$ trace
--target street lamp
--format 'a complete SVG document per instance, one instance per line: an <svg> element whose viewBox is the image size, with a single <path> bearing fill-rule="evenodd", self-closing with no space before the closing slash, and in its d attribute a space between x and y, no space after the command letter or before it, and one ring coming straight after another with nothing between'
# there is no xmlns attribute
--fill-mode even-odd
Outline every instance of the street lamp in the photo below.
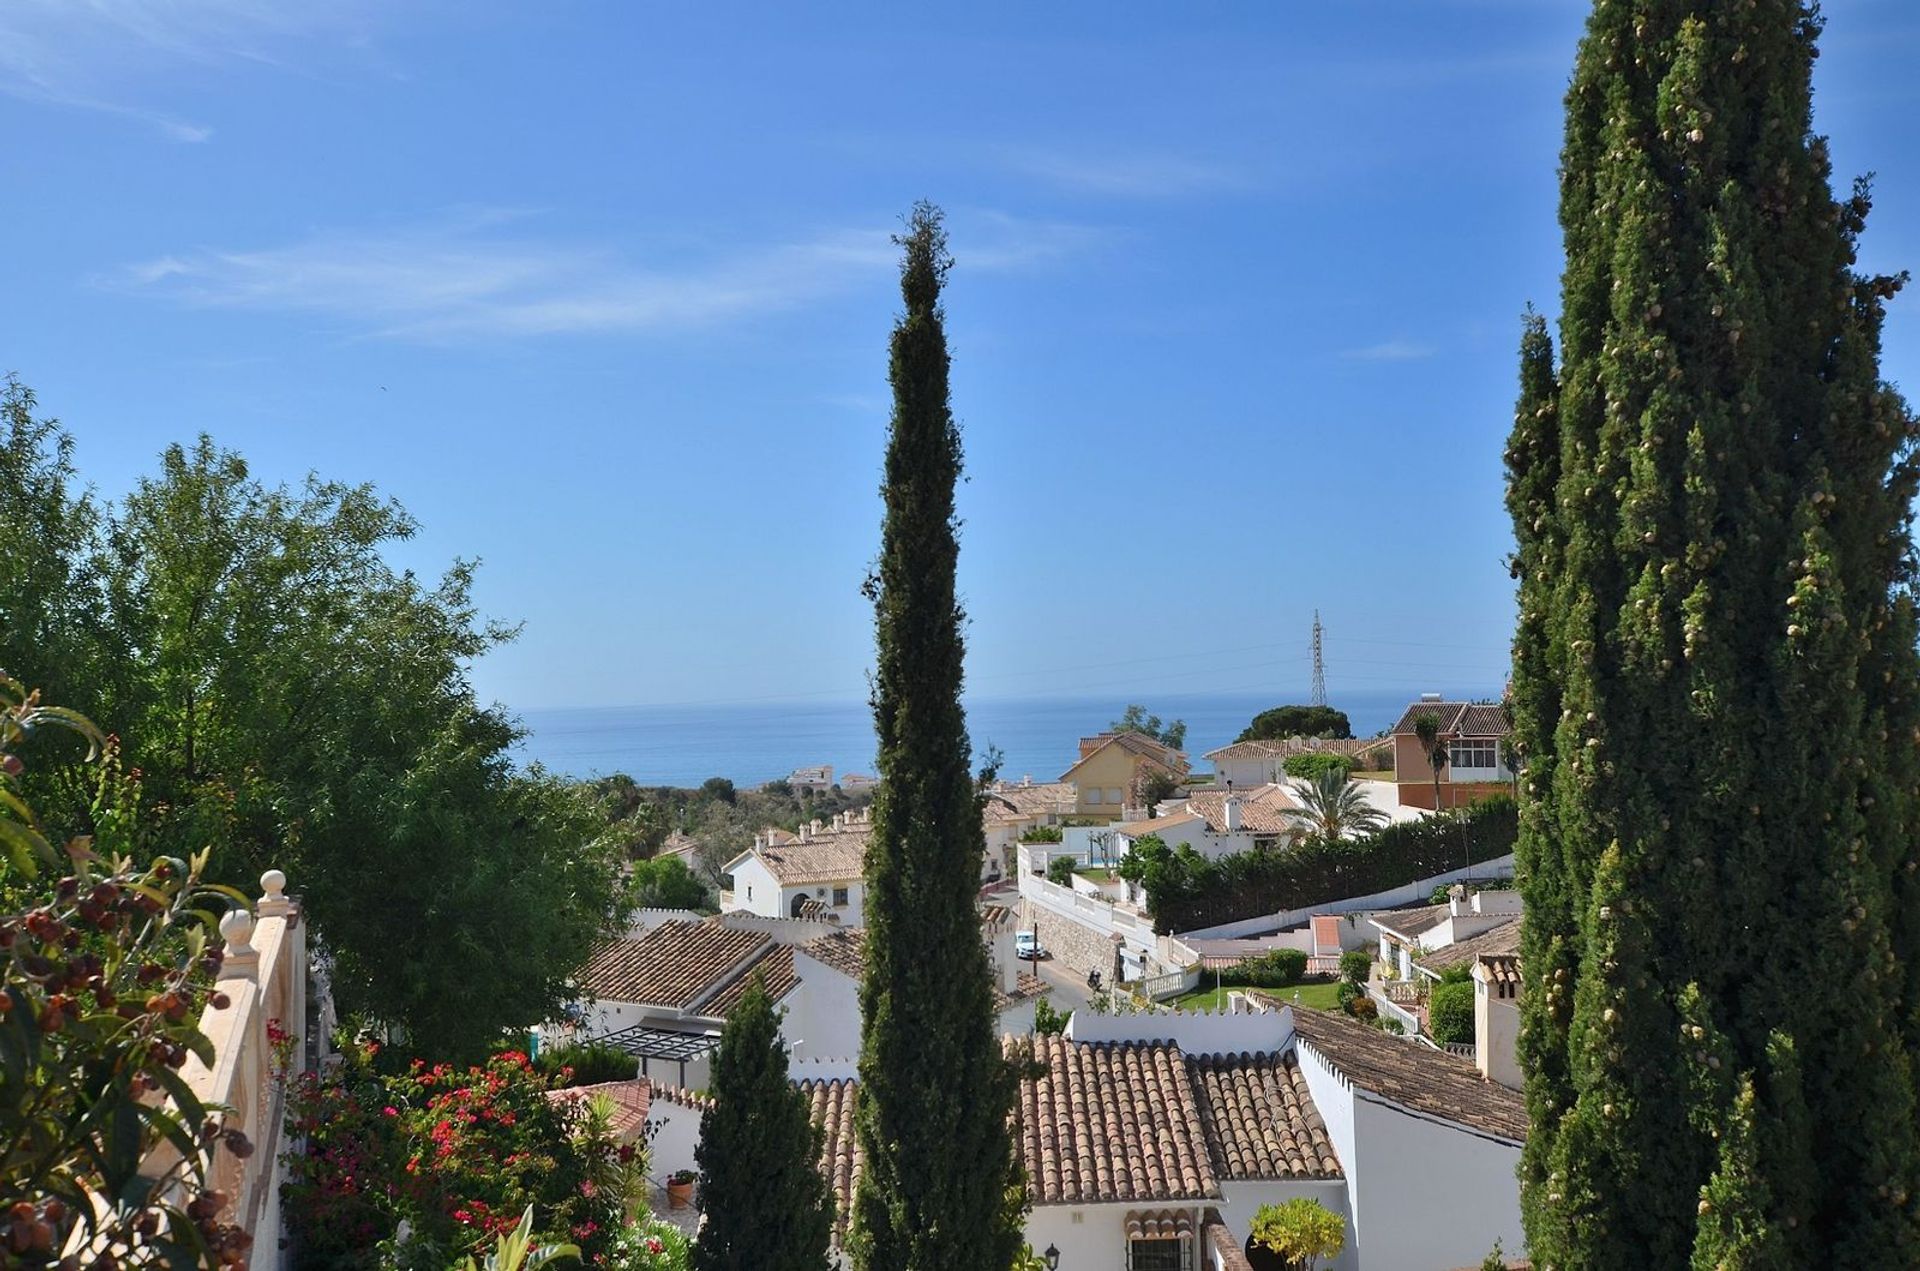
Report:
<svg viewBox="0 0 1920 1271"><path fill-rule="evenodd" d="M1060 1252L1056 1246L1050 1244L1043 1256L1049 1271L1057 1271L1060 1258Z"/></svg>

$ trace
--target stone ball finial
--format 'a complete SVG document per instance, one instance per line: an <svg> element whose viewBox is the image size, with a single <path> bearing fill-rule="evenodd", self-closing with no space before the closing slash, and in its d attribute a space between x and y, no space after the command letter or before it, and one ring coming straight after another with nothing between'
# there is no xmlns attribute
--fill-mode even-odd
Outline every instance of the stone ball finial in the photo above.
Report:
<svg viewBox="0 0 1920 1271"><path fill-rule="evenodd" d="M226 942L228 957L252 952L250 940L255 928L255 918L250 910L238 907L230 910L219 919L219 929Z"/></svg>
<svg viewBox="0 0 1920 1271"><path fill-rule="evenodd" d="M284 890L286 883L286 876L282 870L270 869L262 874L259 881L265 900L276 901L284 899Z"/></svg>

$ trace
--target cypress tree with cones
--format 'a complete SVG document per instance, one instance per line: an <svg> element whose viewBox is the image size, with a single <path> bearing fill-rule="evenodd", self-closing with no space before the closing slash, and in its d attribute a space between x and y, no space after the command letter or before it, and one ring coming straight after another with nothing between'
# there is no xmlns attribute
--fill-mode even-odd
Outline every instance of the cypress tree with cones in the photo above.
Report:
<svg viewBox="0 0 1920 1271"><path fill-rule="evenodd" d="M806 1097L790 1083L785 1046L779 1032L779 1018L757 976L727 1021L712 1068L712 1105L703 1113L696 1159L702 1177L701 1196L704 1223L691 1257L692 1271L829 1271L828 1251L835 1218L832 1195L818 1165L820 1146Z"/></svg>
<svg viewBox="0 0 1920 1271"><path fill-rule="evenodd" d="M1811 73L1820 18L1800 0L1598 0L1568 93L1560 211L1566 250L1558 368L1544 324L1530 316L1523 336L1520 400L1508 456L1519 596L1512 711L1524 769L1519 863L1527 902L1522 1047L1533 1127L1522 1161L1523 1209L1535 1265L1563 1268L1920 1265L1914 1055L1920 1044L1920 907L1915 845L1920 743L1911 513L1916 419L1877 372L1883 307L1904 280L1858 274L1854 249L1869 207L1864 183L1836 201L1825 141L1811 134Z"/></svg>
<svg viewBox="0 0 1920 1271"><path fill-rule="evenodd" d="M883 538L878 568L867 589L876 604L877 662L873 692L880 778L866 860L866 970L861 992L864 1023L858 1132L865 1163L854 1206L853 1252L863 1271L1005 1271L1021 1248L1018 1212L1006 1203L1020 1176L1009 1123L1017 1080L996 1036L989 967L975 902L985 848L980 789L970 771L970 746L961 703L963 642L954 582L958 548L954 495L961 468L961 439L949 405L949 362L939 296L950 263L940 212L924 202L913 209L902 237L904 311L892 332L890 370L894 407L885 465Z"/></svg>

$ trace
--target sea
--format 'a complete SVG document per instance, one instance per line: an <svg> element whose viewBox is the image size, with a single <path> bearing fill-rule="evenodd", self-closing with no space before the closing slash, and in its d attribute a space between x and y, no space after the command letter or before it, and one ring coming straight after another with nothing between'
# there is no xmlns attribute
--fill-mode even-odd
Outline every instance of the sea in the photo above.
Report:
<svg viewBox="0 0 1920 1271"><path fill-rule="evenodd" d="M863 702L682 706L669 705L520 710L519 716L527 732L517 756L561 774L584 779L624 772L641 785L693 786L718 775L746 787L782 777L802 766L832 764L836 773L874 773L875 741L870 708ZM1000 753L1000 774L1006 779L1056 780L1076 759L1078 738L1101 731L1124 712L1126 701L1109 697L982 698L965 703L977 768L990 747ZM1272 696L1235 695L1159 695L1141 703L1164 721L1184 720L1188 726L1186 748L1198 769L1205 770L1204 752L1231 743L1257 713L1282 702ZM1371 689L1331 695L1329 703L1347 712L1356 736L1372 736L1390 727L1420 691ZM1498 688L1468 691L1467 697L1491 697Z"/></svg>

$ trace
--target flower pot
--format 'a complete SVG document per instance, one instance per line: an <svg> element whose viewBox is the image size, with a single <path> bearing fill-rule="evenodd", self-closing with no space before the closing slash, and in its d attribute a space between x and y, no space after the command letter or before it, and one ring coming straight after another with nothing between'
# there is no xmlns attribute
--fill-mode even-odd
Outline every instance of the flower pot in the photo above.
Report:
<svg viewBox="0 0 1920 1271"><path fill-rule="evenodd" d="M669 1209L680 1210L690 1207L692 1201L693 1185L692 1181L682 1182L669 1182L666 1187Z"/></svg>

